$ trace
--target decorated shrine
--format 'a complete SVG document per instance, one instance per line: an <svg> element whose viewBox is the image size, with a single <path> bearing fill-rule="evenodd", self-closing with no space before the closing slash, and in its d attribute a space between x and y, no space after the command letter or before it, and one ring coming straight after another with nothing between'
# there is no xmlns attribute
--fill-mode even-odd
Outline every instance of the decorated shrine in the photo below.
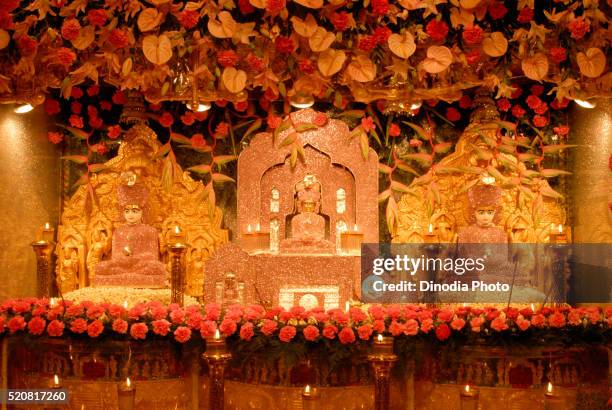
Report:
<svg viewBox="0 0 612 410"><path fill-rule="evenodd" d="M612 247L612 98L610 1L386 0L88 1L76 0L0 0L0 243L0 404L3 409L371 409L380 410L603 409L612 405Z"/></svg>

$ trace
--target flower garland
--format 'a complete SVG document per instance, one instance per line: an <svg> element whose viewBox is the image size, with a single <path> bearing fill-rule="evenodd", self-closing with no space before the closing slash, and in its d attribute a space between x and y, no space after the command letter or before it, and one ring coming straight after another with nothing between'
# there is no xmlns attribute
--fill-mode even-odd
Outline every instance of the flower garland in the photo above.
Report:
<svg viewBox="0 0 612 410"><path fill-rule="evenodd" d="M353 307L347 312L340 309L325 310L319 307L307 311L300 306L288 310L278 307L267 310L258 305L232 305L224 311L216 304L181 306L174 304L165 305L156 301L137 304L127 309L118 304L63 301L52 307L48 299L24 298L4 301L0 306L0 334L63 337L87 336L94 339L104 336L121 337L134 340L145 340L153 337L170 339L182 344L199 337L206 339L214 336L217 330L224 337L247 344L256 339L264 339L288 346L322 342L343 346L370 343L379 334L386 334L407 341L417 337L444 343L453 338L475 337L493 342L497 338L507 339L525 334L533 344L543 333L555 338L565 332L574 332L578 335L596 332L607 338L612 327L612 308L591 307L585 308L560 307L556 308L542 308L535 311L530 308L460 307L427 308L420 305L372 305L365 309Z"/></svg>

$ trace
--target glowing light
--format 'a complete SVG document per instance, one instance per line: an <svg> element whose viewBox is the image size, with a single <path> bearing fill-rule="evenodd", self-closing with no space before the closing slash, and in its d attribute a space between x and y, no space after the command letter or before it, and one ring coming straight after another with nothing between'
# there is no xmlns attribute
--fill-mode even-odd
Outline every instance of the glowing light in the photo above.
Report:
<svg viewBox="0 0 612 410"><path fill-rule="evenodd" d="M177 236L178 235L181 233L181 230L179 226L177 224L174 228L174 232Z"/></svg>
<svg viewBox="0 0 612 410"><path fill-rule="evenodd" d="M490 185L495 183L496 179L492 176L485 176L481 178L481 181L485 184Z"/></svg>
<svg viewBox="0 0 612 410"><path fill-rule="evenodd" d="M428 232L429 234L433 234L433 225L430 223L428 227Z"/></svg>
<svg viewBox="0 0 612 410"><path fill-rule="evenodd" d="M346 301L345 306L345 311L348 312L350 308L350 305L348 301Z"/></svg>
<svg viewBox="0 0 612 410"><path fill-rule="evenodd" d="M128 301L126 300L124 300L123 305L123 306L126 310L128 307Z"/></svg>
<svg viewBox="0 0 612 410"><path fill-rule="evenodd" d="M309 385L306 385L304 389L304 394L310 394L311 389Z"/></svg>
<svg viewBox="0 0 612 410"><path fill-rule="evenodd" d="M560 224L558 226L558 233L561 234L563 233L563 226L564 225Z"/></svg>
<svg viewBox="0 0 612 410"><path fill-rule="evenodd" d="M356 232L358 231L358 225L356 224L354 224L354 230L353 228L354 232Z"/></svg>
<svg viewBox="0 0 612 410"><path fill-rule="evenodd" d="M382 334L378 334L377 337L377 339L378 343L382 343L383 339L383 338Z"/></svg>
<svg viewBox="0 0 612 410"><path fill-rule="evenodd" d="M552 394L553 390L553 386L551 382L548 382L547 388L547 392L548 394Z"/></svg>
<svg viewBox="0 0 612 410"><path fill-rule="evenodd" d="M584 108L591 109L596 107L596 103L588 101L589 100L574 99L575 103Z"/></svg>
<svg viewBox="0 0 612 410"><path fill-rule="evenodd" d="M44 226L45 231L46 230L50 230L50 223L48 222L46 222Z"/></svg>
<svg viewBox="0 0 612 410"><path fill-rule="evenodd" d="M129 377L127 377L126 380L126 385L129 389L131 386L131 381Z"/></svg>
<svg viewBox="0 0 612 410"><path fill-rule="evenodd" d="M466 385L464 389L465 393L469 393L470 391L470 386L468 385Z"/></svg>
<svg viewBox="0 0 612 410"><path fill-rule="evenodd" d="M33 110L34 108L31 104L27 103L28 104L23 104L19 105L14 108L14 112L18 114L22 114L27 113Z"/></svg>
<svg viewBox="0 0 612 410"><path fill-rule="evenodd" d="M220 334L219 329L216 329L215 332L215 334L214 338L216 339L220 339Z"/></svg>
<svg viewBox="0 0 612 410"><path fill-rule="evenodd" d="M411 110L415 110L419 109L422 105L422 102L418 101L420 102L415 102L411 104L410 108Z"/></svg>
<svg viewBox="0 0 612 410"><path fill-rule="evenodd" d="M54 377L54 386L59 386L60 382L59 384L59 378L57 374L55 374Z"/></svg>
<svg viewBox="0 0 612 410"><path fill-rule="evenodd" d="M532 311L535 312L535 306L532 302L531 306L530 306Z"/></svg>
<svg viewBox="0 0 612 410"><path fill-rule="evenodd" d="M250 233L252 232L252 229L251 224L248 224L247 228L247 232Z"/></svg>
<svg viewBox="0 0 612 410"><path fill-rule="evenodd" d="M50 300L49 306L52 308L56 306L57 304L57 299L52 297Z"/></svg>
<svg viewBox="0 0 612 410"><path fill-rule="evenodd" d="M257 223L255 228L256 232L260 232L261 228L260 223Z"/></svg>
<svg viewBox="0 0 612 410"><path fill-rule="evenodd" d="M295 96L290 98L289 100L289 104L294 108L303 109L311 107L314 103L315 101L312 95L298 95L300 96Z"/></svg>
<svg viewBox="0 0 612 410"><path fill-rule="evenodd" d="M194 102L192 103L186 103L186 107L191 110L194 111L199 112L203 112L208 110L212 107L210 103L202 103Z"/></svg>

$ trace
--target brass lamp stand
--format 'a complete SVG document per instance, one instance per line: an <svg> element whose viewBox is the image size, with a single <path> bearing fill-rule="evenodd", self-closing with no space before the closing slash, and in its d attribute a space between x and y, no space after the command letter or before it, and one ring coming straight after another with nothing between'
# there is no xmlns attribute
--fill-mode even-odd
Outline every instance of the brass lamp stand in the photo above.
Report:
<svg viewBox="0 0 612 410"><path fill-rule="evenodd" d="M224 387L225 369L232 356L228 349L224 338L219 337L219 333L217 329L215 337L206 339L206 350L203 356L209 367L210 392L209 401L209 410L223 410L224 406Z"/></svg>
<svg viewBox="0 0 612 410"><path fill-rule="evenodd" d="M390 336L382 336L380 333L376 339L375 337L373 351L368 355L368 359L374 371L375 385L375 410L388 410L390 398L390 372L398 358L393 352L393 346L394 338Z"/></svg>

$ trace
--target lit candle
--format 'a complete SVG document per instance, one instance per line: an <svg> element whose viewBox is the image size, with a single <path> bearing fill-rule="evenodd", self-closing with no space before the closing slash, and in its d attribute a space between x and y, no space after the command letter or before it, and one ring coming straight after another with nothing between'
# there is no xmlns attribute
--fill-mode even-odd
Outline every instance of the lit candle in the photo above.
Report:
<svg viewBox="0 0 612 410"><path fill-rule="evenodd" d="M53 380L52 388L55 389L60 389L61 387L60 381L58 376L59 375L55 374Z"/></svg>
<svg viewBox="0 0 612 410"><path fill-rule="evenodd" d="M358 232L358 225L356 224L354 224L354 230L353 228L354 232Z"/></svg>
<svg viewBox="0 0 612 410"><path fill-rule="evenodd" d="M544 402L544 410L560 410L566 408L564 402L561 397L554 393L552 382L549 382L546 390Z"/></svg>
<svg viewBox="0 0 612 410"><path fill-rule="evenodd" d="M49 242L52 242L54 239L54 228L52 227L51 226L49 222L46 222L43 227L42 232L42 240Z"/></svg>
<svg viewBox="0 0 612 410"><path fill-rule="evenodd" d="M533 313L534 312L535 314L535 306L532 302L530 306Z"/></svg>
<svg viewBox="0 0 612 410"><path fill-rule="evenodd" d="M302 394L302 408L305 410L314 410L318 408L317 402L319 398L318 392L316 388L311 388L311 386L307 384L304 388Z"/></svg>
<svg viewBox="0 0 612 410"><path fill-rule="evenodd" d="M123 306L126 310L128 307L128 301L126 300L124 300L123 305Z"/></svg>
<svg viewBox="0 0 612 410"><path fill-rule="evenodd" d="M432 235L433 233L433 225L430 223L428 226L428 234Z"/></svg>
<svg viewBox="0 0 612 410"><path fill-rule="evenodd" d="M433 224L429 223L427 230L427 231L424 235L425 244L426 243L437 243L439 242L438 237L438 235L434 234Z"/></svg>
<svg viewBox="0 0 612 410"><path fill-rule="evenodd" d="M384 336L379 333L374 341L373 351L373 355L380 356L380 357L393 355L393 348L394 338L391 336Z"/></svg>
<svg viewBox="0 0 612 410"><path fill-rule="evenodd" d="M49 304L50 308L54 308L57 304L57 298L52 297L51 299L50 297L50 301Z"/></svg>
<svg viewBox="0 0 612 410"><path fill-rule="evenodd" d="M260 232L261 228L260 223L257 223L256 226L255 230L257 231L255 232Z"/></svg>
<svg viewBox="0 0 612 410"><path fill-rule="evenodd" d="M178 235L176 236L180 235L181 231L180 227L177 224L174 228L175 235Z"/></svg>
<svg viewBox="0 0 612 410"><path fill-rule="evenodd" d="M251 224L248 224L247 229L247 233L251 233L252 231L252 229Z"/></svg>
<svg viewBox="0 0 612 410"><path fill-rule="evenodd" d="M477 390L471 388L468 383L461 391L460 399L461 405L461 410L478 410L478 403L479 399Z"/></svg>
<svg viewBox="0 0 612 410"><path fill-rule="evenodd" d="M558 226L558 233L561 234L563 233L563 226L564 225L560 224Z"/></svg>
<svg viewBox="0 0 612 410"><path fill-rule="evenodd" d="M216 329L215 332L214 338L218 340L219 338L220 340L220 334L219 329Z"/></svg>
<svg viewBox="0 0 612 410"><path fill-rule="evenodd" d="M345 312L348 313L350 308L350 306L349 301L346 301L345 304Z"/></svg>
<svg viewBox="0 0 612 410"><path fill-rule="evenodd" d="M118 391L118 406L119 410L133 410L135 405L135 389L132 385L131 381L129 377L127 377L125 383L120 385Z"/></svg>

